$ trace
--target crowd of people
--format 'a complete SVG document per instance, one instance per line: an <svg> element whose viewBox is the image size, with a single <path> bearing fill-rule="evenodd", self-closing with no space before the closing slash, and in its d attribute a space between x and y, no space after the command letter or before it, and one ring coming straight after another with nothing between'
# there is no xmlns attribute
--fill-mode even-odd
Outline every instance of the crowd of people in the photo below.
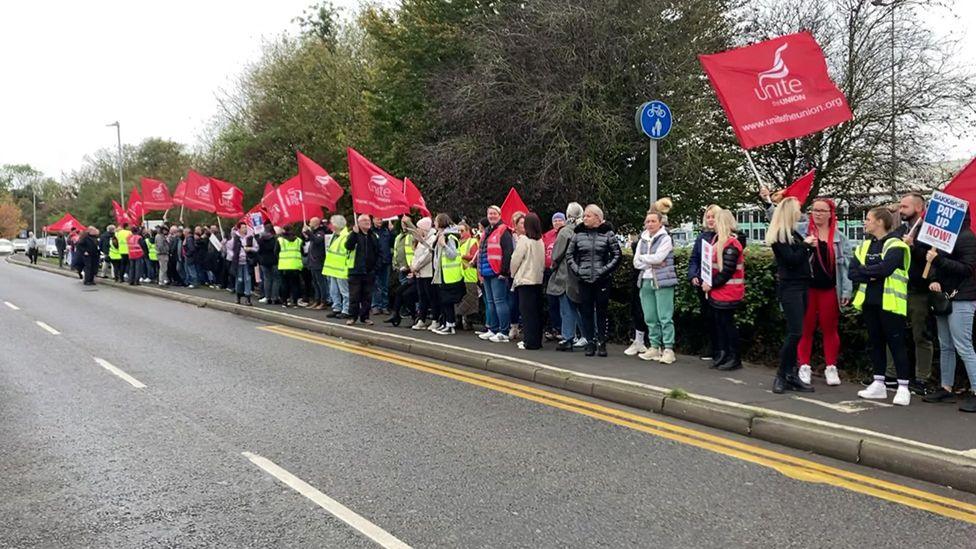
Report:
<svg viewBox="0 0 976 549"><path fill-rule="evenodd" d="M630 254L599 206L573 203L551 217L551 230L545 231L537 214L519 212L505 220L499 207L491 205L475 227L444 214L416 219L406 215L395 222L360 215L351 220L337 214L326 220L313 218L302 227L251 226L242 220L225 234L217 227L163 224L151 229L125 224L68 236L71 262L88 285L98 273L119 283L221 288L236 294L238 304L251 305L255 293L259 303L326 311L326 317L369 326L379 315L391 326L431 332L445 337L472 330L482 340L536 351L550 340L561 353L581 350L587 357L608 355L608 310L613 275L623 261L632 261L631 307L634 336L624 355L667 365L675 361L674 290L681 284L693 285L710 346L701 358L721 372L743 367L736 313L746 298L746 243L732 212L713 204L705 209L685 275L678 275L667 217L672 201L662 198L647 211L640 234L630 237ZM840 311L849 305L859 311L869 337L873 374L858 395L867 399L886 399L889 387L895 388L894 405L908 405L914 392L928 402L956 401L956 357L961 358L970 381L976 380L976 356L972 336L976 297L976 239L967 222L952 254L941 253L916 240L926 200L916 193L903 196L895 212L885 206L871 209L865 217L865 241L852 248L837 226L836 206L830 199L816 198L806 214L796 198L763 192L770 206L770 225L765 238L776 260L777 298L787 328L772 386L773 392L814 392L813 341L818 329L823 337L823 376L826 386L840 386ZM933 342L928 325L937 325L940 356L937 372L933 367ZM976 412L976 399L970 394L960 402L960 411ZM905 334L915 350L910 361Z"/></svg>

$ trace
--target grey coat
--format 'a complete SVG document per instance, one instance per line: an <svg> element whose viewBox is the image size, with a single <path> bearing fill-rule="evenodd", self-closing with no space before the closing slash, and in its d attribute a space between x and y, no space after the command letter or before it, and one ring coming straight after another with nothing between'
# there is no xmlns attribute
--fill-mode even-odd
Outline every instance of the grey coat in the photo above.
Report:
<svg viewBox="0 0 976 549"><path fill-rule="evenodd" d="M573 301L578 303L580 301L578 281L570 271L566 259L566 253L569 243L573 237L577 223L569 221L558 232L552 251L552 272L549 279L546 291L548 295L558 296L565 293Z"/></svg>

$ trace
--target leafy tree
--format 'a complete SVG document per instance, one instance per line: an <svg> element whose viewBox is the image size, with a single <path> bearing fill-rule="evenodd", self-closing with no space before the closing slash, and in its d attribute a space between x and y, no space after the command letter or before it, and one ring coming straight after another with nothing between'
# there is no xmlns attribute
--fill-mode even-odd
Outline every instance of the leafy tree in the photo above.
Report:
<svg viewBox="0 0 976 549"><path fill-rule="evenodd" d="M26 226L19 208L13 201L10 195L5 193L0 193L0 237L5 238L15 238L19 232Z"/></svg>

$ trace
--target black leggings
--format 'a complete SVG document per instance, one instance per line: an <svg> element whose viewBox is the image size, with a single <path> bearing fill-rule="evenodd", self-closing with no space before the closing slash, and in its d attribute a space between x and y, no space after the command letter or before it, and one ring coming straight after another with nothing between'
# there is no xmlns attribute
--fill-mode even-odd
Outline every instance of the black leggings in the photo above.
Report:
<svg viewBox="0 0 976 549"><path fill-rule="evenodd" d="M427 320L432 308L432 278L424 278L416 277L415 282L419 305L418 318L425 321ZM431 320L437 321L436 315L437 313L435 308Z"/></svg>
<svg viewBox="0 0 976 549"><path fill-rule="evenodd" d="M399 285L393 295L391 302L391 308L394 317L400 318L401 314L401 309L406 306L412 318L416 318L417 286L414 278L407 278L406 281Z"/></svg>
<svg viewBox="0 0 976 549"><path fill-rule="evenodd" d="M778 296L786 322L786 335L779 354L779 367L777 375L782 378L795 372L797 365L797 353L798 345L802 335L804 317L806 311L808 291L806 287L781 289Z"/></svg>
<svg viewBox="0 0 976 549"><path fill-rule="evenodd" d="M710 351L712 356L716 356L721 349L718 343L719 337L715 310L711 305L705 292L699 287L695 287L694 290L697 295L699 302L699 309L702 323L706 328L708 335L708 339L705 344L705 349Z"/></svg>
<svg viewBox="0 0 976 549"><path fill-rule="evenodd" d="M282 281L282 285L281 298L283 303L287 304L289 297L296 306L301 294L301 272L298 270L280 270Z"/></svg>
<svg viewBox="0 0 976 549"><path fill-rule="evenodd" d="M716 356L723 351L728 355L734 357L739 357L739 334L735 320L736 308L716 308L712 308L714 314L716 339L713 343Z"/></svg>
<svg viewBox="0 0 976 549"><path fill-rule="evenodd" d="M607 280L599 280L594 283L580 281L579 285L581 300L580 311L583 334L588 343L607 342L608 320L607 312L609 303L609 289Z"/></svg>
<svg viewBox="0 0 976 549"><path fill-rule="evenodd" d="M519 298L519 305L521 314L524 349L542 349L543 321L543 294L542 285L524 285L516 288Z"/></svg>
<svg viewBox="0 0 976 549"><path fill-rule="evenodd" d="M904 335L906 327L906 317L883 310L881 306L875 305L863 305L862 314L867 329L870 346L870 355L873 366L873 375L878 376L884 376L887 364L885 343L892 356L898 380L910 380L910 366L905 348Z"/></svg>

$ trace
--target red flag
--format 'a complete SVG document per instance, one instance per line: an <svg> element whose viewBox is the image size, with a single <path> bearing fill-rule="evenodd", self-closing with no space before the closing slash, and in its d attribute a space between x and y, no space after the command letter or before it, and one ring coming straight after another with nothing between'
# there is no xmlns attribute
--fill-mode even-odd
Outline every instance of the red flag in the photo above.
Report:
<svg viewBox="0 0 976 549"><path fill-rule="evenodd" d="M172 208L174 203L167 186L165 182L159 180L148 178L142 178L141 183L143 202L143 206L146 211L164 211Z"/></svg>
<svg viewBox="0 0 976 549"><path fill-rule="evenodd" d="M129 223L129 219L125 211L120 204L116 201L112 200L113 210L114 216L116 221L116 225L121 226L125 223Z"/></svg>
<svg viewBox="0 0 976 549"><path fill-rule="evenodd" d="M68 232L74 229L81 231L86 229L85 225L78 220L70 213L66 213L61 219L49 225L43 227L43 230L50 232Z"/></svg>
<svg viewBox="0 0 976 549"><path fill-rule="evenodd" d="M208 177L204 176L193 170L189 170L186 181L185 195L183 199L183 205L187 208L195 210L210 212L216 212L216 207L214 200L214 194L212 190L213 185Z"/></svg>
<svg viewBox="0 0 976 549"><path fill-rule="evenodd" d="M265 209L261 203L258 203L247 212L240 218L238 222L245 222L248 226L253 228L252 219L252 215L256 214L260 214L262 222L263 223L270 219Z"/></svg>
<svg viewBox="0 0 976 549"><path fill-rule="evenodd" d="M409 213L410 208L403 193L403 182L387 173L364 157L352 148L347 148L348 157L351 193L353 198L353 208L356 213L363 214L369 214L382 219L391 218L403 213Z"/></svg>
<svg viewBox="0 0 976 549"><path fill-rule="evenodd" d="M344 192L340 185L320 166L300 152L296 151L299 175L303 197L307 204L314 204L327 206L330 210L335 211L337 202Z"/></svg>
<svg viewBox="0 0 976 549"><path fill-rule="evenodd" d="M268 182L269 183L266 183L262 197L266 196L274 192L275 190L274 185L273 187L272 183Z"/></svg>
<svg viewBox="0 0 976 549"><path fill-rule="evenodd" d="M233 184L211 177L210 179L214 205L216 214L221 217L229 217L236 218L240 217L244 214L243 201L244 195L242 190Z"/></svg>
<svg viewBox="0 0 976 549"><path fill-rule="evenodd" d="M713 86L742 147L748 149L788 139L804 136L841 123L853 118L845 97L829 77L823 51L809 32L801 32L712 55L699 55L699 59Z"/></svg>
<svg viewBox="0 0 976 549"><path fill-rule="evenodd" d="M529 208L525 204L520 196L517 192L514 187L512 187L501 207L502 222L511 227L513 226L512 217L516 212L521 212L526 214L530 212Z"/></svg>
<svg viewBox="0 0 976 549"><path fill-rule="evenodd" d="M788 186L783 192L783 198L790 197L794 197L799 201L801 205L805 203L813 186L816 171L814 168Z"/></svg>
<svg viewBox="0 0 976 549"><path fill-rule="evenodd" d="M304 213L302 206L303 199L300 179L296 175L262 198L261 203L274 225L281 226L303 221L306 215L310 217L322 217L321 207L316 205L306 205Z"/></svg>
<svg viewBox="0 0 976 549"><path fill-rule="evenodd" d="M976 203L976 158L974 158L946 185L942 192L946 193L966 201L970 204L971 209ZM970 210L971 220L971 226L976 232L976 223L972 222L974 217Z"/></svg>
<svg viewBox="0 0 976 549"><path fill-rule="evenodd" d="M127 205L126 212L129 219L134 223L138 223L143 217L145 213L145 210L142 199L136 187L134 187L130 194Z"/></svg>
<svg viewBox="0 0 976 549"><path fill-rule="evenodd" d="M404 178L404 193L408 204L411 209L416 208L422 215L430 217L431 213L427 208L425 200L419 190L409 178Z"/></svg>
<svg viewBox="0 0 976 549"><path fill-rule="evenodd" d="M181 180L177 185L173 195L173 201L174 205L184 205L185 200L186 188L187 185L185 180Z"/></svg>

